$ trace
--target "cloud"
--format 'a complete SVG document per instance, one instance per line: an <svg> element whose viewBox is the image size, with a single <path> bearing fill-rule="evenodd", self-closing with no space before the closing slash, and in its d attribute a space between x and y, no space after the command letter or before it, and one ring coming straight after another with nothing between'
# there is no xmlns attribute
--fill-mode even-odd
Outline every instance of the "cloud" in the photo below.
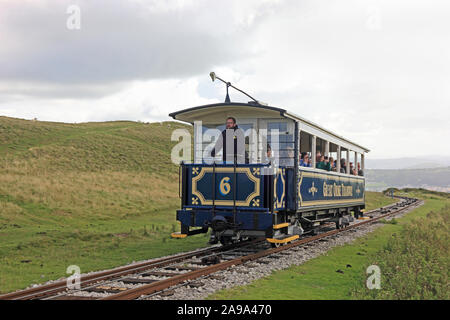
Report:
<svg viewBox="0 0 450 320"><path fill-rule="evenodd" d="M168 113L194 105L201 105L216 102L216 100L204 98L198 95L198 82L194 77L182 80L165 80L135 81L130 83L121 91L101 98L89 99L59 98L60 99L42 97L31 99L18 97L4 104L0 103L0 114L10 116L28 119L38 118L39 120L54 121L77 122L100 121L128 120L137 121L163 121L168 120Z"/></svg>
<svg viewBox="0 0 450 320"><path fill-rule="evenodd" d="M444 1L419 1L355 0L350 2L293 0L267 1L250 0L242 1L179 0L157 1L75 1L0 1L0 113L12 116L71 122L126 119L147 121L166 120L169 112L206 103L222 101L225 94L223 85L209 82L208 72L213 71L262 101L287 109L371 149L370 156L379 158L440 153L450 155L450 147L441 139L450 135L450 89L450 42L448 37L450 4ZM69 4L77 4L81 10L81 29L71 31L66 28L66 9ZM231 99L239 101L249 101L247 97L231 90Z"/></svg>
<svg viewBox="0 0 450 320"><path fill-rule="evenodd" d="M249 38L251 31L251 21L246 21L244 17L254 11L263 14L271 5L265 2L252 1L238 10L237 5L238 1L225 2L221 1L135 1L129 2L105 0L85 1L61 1L5 2L0 5L0 24L2 39L5 44L0 48L0 79L10 81L64 83L100 83L189 77L207 72L212 65L226 64L231 61L244 58L252 54ZM70 17L65 11L70 4L77 4L80 9L80 30L69 30L66 26L66 20Z"/></svg>
<svg viewBox="0 0 450 320"><path fill-rule="evenodd" d="M450 102L448 86L450 79L449 41L446 32L450 26L446 14L450 13L450 5L441 1L430 7L425 1L402 2L400 6L387 1L354 1L344 6L338 2L327 2L323 4L304 1L291 2L275 15L268 18L255 34L253 44L260 53L249 64L238 62L229 66L229 76L243 88L247 88L259 99L290 110L371 149L371 156L380 157L427 154L435 150L450 156L450 147L439 138L450 134L450 112L447 106ZM380 14L378 28L372 28L369 22L373 13Z"/></svg>
<svg viewBox="0 0 450 320"><path fill-rule="evenodd" d="M87 84L80 83L70 84L64 83L38 82L0 81L0 97L12 99L17 99L24 98L31 99L40 98L59 99L63 98L90 99L106 96L124 89L128 83L126 82L100 83L85 83Z"/></svg>

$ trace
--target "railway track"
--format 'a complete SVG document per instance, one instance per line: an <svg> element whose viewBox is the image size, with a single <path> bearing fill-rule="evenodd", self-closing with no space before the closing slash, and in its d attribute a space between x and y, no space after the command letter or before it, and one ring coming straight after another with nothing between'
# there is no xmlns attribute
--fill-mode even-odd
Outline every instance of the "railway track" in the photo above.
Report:
<svg viewBox="0 0 450 320"><path fill-rule="evenodd" d="M254 243L253 241L248 243L241 243L236 245L223 247L214 247L176 255L159 259L152 260L134 264L99 272L93 273L86 275L81 275L80 280L80 284L81 288L87 287L102 281L107 281L114 278L119 278L131 274L144 272L151 269L158 268L178 263L195 256L201 257L224 251L247 244ZM56 296L67 289L67 280L66 279L47 284L37 286L3 295L0 295L0 300L24 300L41 299Z"/></svg>
<svg viewBox="0 0 450 320"><path fill-rule="evenodd" d="M189 282L201 278L208 277L219 271L277 254L292 248L308 244L379 220L409 210L422 204L420 200L402 197L397 197L401 200L394 204L373 210L365 213L366 219L358 221L342 229L336 229L309 236L277 248L270 248L266 242L259 240L241 243L224 247L215 247L118 268L81 277L81 290L66 290L67 286L65 280L0 296L0 299L16 300L33 299L64 300L80 299L99 300L130 300L159 294L164 295L167 289L177 286L190 285L195 287L195 282Z"/></svg>

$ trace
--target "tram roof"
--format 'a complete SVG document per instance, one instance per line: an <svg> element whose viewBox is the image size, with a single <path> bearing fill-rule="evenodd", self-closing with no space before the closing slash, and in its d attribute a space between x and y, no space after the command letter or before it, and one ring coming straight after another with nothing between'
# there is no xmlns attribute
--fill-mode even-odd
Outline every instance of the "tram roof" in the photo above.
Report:
<svg viewBox="0 0 450 320"><path fill-rule="evenodd" d="M193 124L195 121L205 119L213 113L222 111L229 112L241 112L246 109L252 113L253 117L259 118L256 112L274 117L288 118L300 122L302 125L301 130L305 129L306 132L313 134L323 139L326 136L330 136L334 138L334 140L342 141L365 152L369 152L370 150L324 128L311 121L297 115L285 109L271 106L252 103L247 103L231 102L229 103L219 103L199 106L186 109L175 112L169 114L173 119ZM335 143L333 140L329 142Z"/></svg>

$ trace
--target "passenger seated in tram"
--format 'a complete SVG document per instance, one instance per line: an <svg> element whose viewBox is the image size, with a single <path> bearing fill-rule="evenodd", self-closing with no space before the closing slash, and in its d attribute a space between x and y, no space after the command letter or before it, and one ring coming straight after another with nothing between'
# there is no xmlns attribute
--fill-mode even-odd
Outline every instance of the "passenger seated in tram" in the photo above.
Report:
<svg viewBox="0 0 450 320"><path fill-rule="evenodd" d="M294 164L294 150L293 148L288 146L285 151L281 151L280 154L280 165L283 166L293 166Z"/></svg>
<svg viewBox="0 0 450 320"><path fill-rule="evenodd" d="M343 158L340 160L341 164L340 173L346 173L346 160L347 159Z"/></svg>
<svg viewBox="0 0 450 320"><path fill-rule="evenodd" d="M226 129L222 131L222 132L218 139L214 148L211 152L211 156L214 157L222 149L222 153L223 163L233 164L235 160L238 163L245 163L245 143L244 134L243 130L239 128L234 117L228 117L226 120ZM227 130L231 130L232 136L234 143L234 147L229 148L227 145L227 140L226 138L227 134ZM239 142L241 145L237 146Z"/></svg>
<svg viewBox="0 0 450 320"><path fill-rule="evenodd" d="M264 157L263 163L267 164L270 163L274 163L273 151L272 150L270 144L267 144L267 150L265 158Z"/></svg>
<svg viewBox="0 0 450 320"><path fill-rule="evenodd" d="M267 152L266 154L268 159L272 158L272 150L270 144L268 144L267 147Z"/></svg>
<svg viewBox="0 0 450 320"><path fill-rule="evenodd" d="M329 157L328 162L329 167L328 171L335 171L335 163L333 157Z"/></svg>
<svg viewBox="0 0 450 320"><path fill-rule="evenodd" d="M319 152L317 153L316 162L316 168L323 170L327 170L326 169L325 157Z"/></svg>
<svg viewBox="0 0 450 320"><path fill-rule="evenodd" d="M317 166L317 165L321 160L322 155L320 151L317 151L316 154L316 168Z"/></svg>
<svg viewBox="0 0 450 320"><path fill-rule="evenodd" d="M330 157L330 162L329 160L331 167L331 171L336 172L336 160L333 159L335 158Z"/></svg>
<svg viewBox="0 0 450 320"><path fill-rule="evenodd" d="M364 176L363 170L361 169L361 165L358 161L357 166L357 171L359 176Z"/></svg>
<svg viewBox="0 0 450 320"><path fill-rule="evenodd" d="M302 167L311 167L310 161L309 160L309 156L307 152L302 152L301 154L301 158L299 164Z"/></svg>
<svg viewBox="0 0 450 320"><path fill-rule="evenodd" d="M349 163L350 169L350 170L349 174L356 175L357 175L356 169L354 167L352 162Z"/></svg>

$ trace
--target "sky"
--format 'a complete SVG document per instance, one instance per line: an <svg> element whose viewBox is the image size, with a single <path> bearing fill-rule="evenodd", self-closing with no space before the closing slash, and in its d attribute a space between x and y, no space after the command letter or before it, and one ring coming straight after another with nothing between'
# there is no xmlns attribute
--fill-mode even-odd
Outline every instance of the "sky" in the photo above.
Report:
<svg viewBox="0 0 450 320"><path fill-rule="evenodd" d="M109 0L0 0L0 116L51 121L76 122L119 120L160 121L170 120L168 114L174 111L224 100L224 86L212 82L208 73L212 71L260 100L295 113L370 149L369 158L424 157L450 156L450 57L450 1L392 1L364 0L345 1L265 0L161 0L157 1L131 0L127 1ZM232 101L245 102L249 99L237 92L230 91Z"/></svg>

